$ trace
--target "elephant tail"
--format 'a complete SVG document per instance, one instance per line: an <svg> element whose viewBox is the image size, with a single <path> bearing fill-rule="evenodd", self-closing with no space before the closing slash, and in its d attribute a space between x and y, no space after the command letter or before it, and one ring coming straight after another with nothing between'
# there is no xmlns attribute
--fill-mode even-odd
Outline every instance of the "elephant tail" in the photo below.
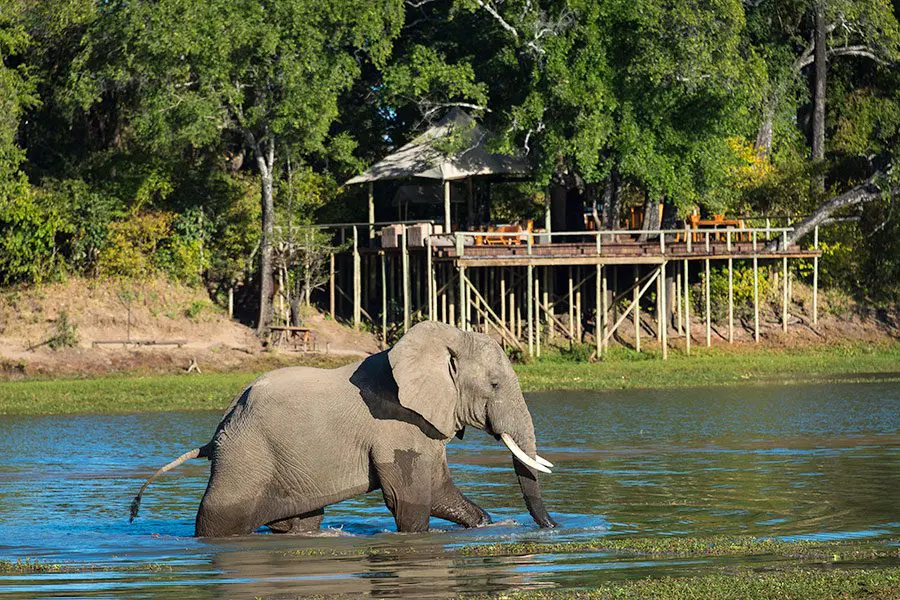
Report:
<svg viewBox="0 0 900 600"><path fill-rule="evenodd" d="M212 445L212 442L204 446L190 450L164 466L151 475L141 487L139 491L132 501L130 507L130 524L138 515L142 495L147 487L159 476L180 465L188 460L198 458L209 458Z"/></svg>

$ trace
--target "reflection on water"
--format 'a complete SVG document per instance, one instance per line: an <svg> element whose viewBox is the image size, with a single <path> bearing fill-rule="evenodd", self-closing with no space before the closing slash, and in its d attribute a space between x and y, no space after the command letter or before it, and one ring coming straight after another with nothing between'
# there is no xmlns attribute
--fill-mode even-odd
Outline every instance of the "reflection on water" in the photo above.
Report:
<svg viewBox="0 0 900 600"><path fill-rule="evenodd" d="M212 413L175 413L118 416L0 417L0 558L90 563L104 567L91 572L0 576L0 597L68 594L152 596L252 596L281 593L367 593L416 597L528 587L582 586L605 579L689 572L709 566L709 559L653 561L603 553L534 555L523 557L461 557L444 551L457 545L512 540L571 540L606 535L737 534L806 539L873 538L900 534L900 459L900 389L891 383L725 389L529 394L541 454L558 465L553 475L543 477L544 497L561 529L538 530L524 508L506 453L493 439L473 430L448 448L456 482L499 523L469 532L435 519L430 535L398 535L378 492L328 508L324 533L312 538L259 535L221 540L193 540L193 518L207 479L208 463L195 460L156 481L145 497L140 519L128 525L128 505L141 480L159 466L209 438L220 415ZM376 548L363 557L350 554L361 548Z"/></svg>

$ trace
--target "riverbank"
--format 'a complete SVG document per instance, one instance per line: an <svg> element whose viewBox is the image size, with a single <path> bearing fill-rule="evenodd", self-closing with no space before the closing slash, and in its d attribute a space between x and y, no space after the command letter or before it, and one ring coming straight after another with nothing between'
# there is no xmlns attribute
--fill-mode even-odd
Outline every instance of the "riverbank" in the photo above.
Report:
<svg viewBox="0 0 900 600"><path fill-rule="evenodd" d="M820 346L795 349L745 349L730 351L715 349L698 349L689 357L674 351L665 362L648 353L616 353L601 362L578 362L563 354L555 354L515 367L524 391L638 389L754 385L781 383L810 383L860 381L900 381L900 344ZM32 379L0 383L0 414L16 415L43 414L153 412L176 410L223 410L240 390L268 368L301 364L330 368L358 360L352 357L332 357L326 360L314 355L289 357L281 355L270 364L252 361L250 370L221 373L166 375L135 373L84 379Z"/></svg>

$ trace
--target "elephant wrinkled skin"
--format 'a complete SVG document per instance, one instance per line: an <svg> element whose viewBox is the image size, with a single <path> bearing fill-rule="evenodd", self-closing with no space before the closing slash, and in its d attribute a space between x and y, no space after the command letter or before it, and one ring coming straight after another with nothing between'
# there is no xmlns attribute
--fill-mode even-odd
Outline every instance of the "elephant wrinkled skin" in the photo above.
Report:
<svg viewBox="0 0 900 600"><path fill-rule="evenodd" d="M430 515L470 527L491 523L489 515L460 492L450 478L446 455L446 443L467 426L478 427L502 440L511 448L515 470L529 513L542 528L556 525L544 507L535 472L551 464L537 455L533 425L516 376L501 347L488 337L432 321L416 324L393 348L339 369L292 367L269 372L256 380L231 403L209 444L186 453L161 469L146 482L132 503L132 519L136 516L143 490L155 477L191 458L206 457L212 462L209 482L196 516L196 536L221 536L251 533L263 525L280 534L318 529L326 506L379 488L400 532L427 531Z"/></svg>

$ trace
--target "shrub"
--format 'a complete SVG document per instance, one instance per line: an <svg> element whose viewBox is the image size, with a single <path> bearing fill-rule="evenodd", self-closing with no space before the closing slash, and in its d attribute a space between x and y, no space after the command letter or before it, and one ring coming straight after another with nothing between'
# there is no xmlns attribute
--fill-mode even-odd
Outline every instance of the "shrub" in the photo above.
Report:
<svg viewBox="0 0 900 600"><path fill-rule="evenodd" d="M54 334L47 342L48 346L55 350L60 348L73 347L77 346L79 339L77 332L77 327L74 323L70 321L66 311L62 311L57 319Z"/></svg>
<svg viewBox="0 0 900 600"><path fill-rule="evenodd" d="M735 316L748 318L753 315L753 272L752 265L736 263L733 270L733 295ZM711 316L714 321L721 321L727 319L728 309L728 272L727 267L715 267L710 270L710 302ZM772 286L769 276L769 270L761 266L758 270L759 294L759 301L761 305L765 302ZM701 273L700 289L692 293L694 304L694 314L703 314L705 310L705 273Z"/></svg>

